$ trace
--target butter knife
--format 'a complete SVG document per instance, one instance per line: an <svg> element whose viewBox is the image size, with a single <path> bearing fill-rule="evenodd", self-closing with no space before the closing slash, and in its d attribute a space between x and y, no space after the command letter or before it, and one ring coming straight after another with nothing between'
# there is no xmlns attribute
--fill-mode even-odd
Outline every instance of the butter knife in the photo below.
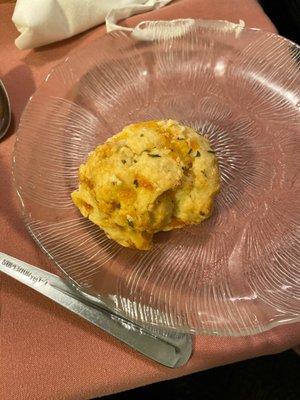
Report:
<svg viewBox="0 0 300 400"><path fill-rule="evenodd" d="M144 355L157 362L166 366L174 368L185 364L190 358L192 351L192 342L191 335L180 333L167 329L159 329L152 330L141 326L131 321L120 316L108 309L100 305L90 301L77 290L71 287L63 278L0 252L0 272L6 274L47 297L90 322L133 348Z"/></svg>

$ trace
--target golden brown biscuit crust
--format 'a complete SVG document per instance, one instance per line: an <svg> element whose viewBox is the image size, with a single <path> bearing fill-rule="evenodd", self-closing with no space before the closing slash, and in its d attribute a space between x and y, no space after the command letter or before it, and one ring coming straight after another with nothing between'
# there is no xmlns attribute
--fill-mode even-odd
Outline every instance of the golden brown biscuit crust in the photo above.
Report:
<svg viewBox="0 0 300 400"><path fill-rule="evenodd" d="M173 120L147 121L129 125L91 152L86 163L79 167L79 188L71 194L74 204L78 207L82 214L103 229L108 237L127 247L134 247L141 250L151 249L153 233L170 230L189 224L197 224L209 217L212 211L213 200L220 187L220 177L216 157L209 144L208 140L191 128L184 126Z"/></svg>

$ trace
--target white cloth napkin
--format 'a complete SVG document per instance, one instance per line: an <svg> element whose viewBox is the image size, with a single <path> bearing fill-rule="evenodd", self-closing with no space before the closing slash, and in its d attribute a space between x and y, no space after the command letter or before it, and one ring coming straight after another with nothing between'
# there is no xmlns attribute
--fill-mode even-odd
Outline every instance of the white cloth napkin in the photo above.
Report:
<svg viewBox="0 0 300 400"><path fill-rule="evenodd" d="M145 12L162 7L171 2L173 0L17 0L12 19L18 30L21 34L15 41L16 46L20 49L28 49L40 46L61 40L72 36L102 23L106 21L107 30L110 31L118 29L129 30L129 28L121 27L116 23L120 20L139 13Z"/></svg>

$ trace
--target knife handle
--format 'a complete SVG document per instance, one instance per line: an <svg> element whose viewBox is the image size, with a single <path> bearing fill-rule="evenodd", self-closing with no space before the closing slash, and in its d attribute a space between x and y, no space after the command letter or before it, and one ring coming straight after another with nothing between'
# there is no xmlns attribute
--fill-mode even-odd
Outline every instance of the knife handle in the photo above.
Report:
<svg viewBox="0 0 300 400"><path fill-rule="evenodd" d="M72 288L60 277L0 252L0 272L6 274L47 297L100 328L146 356L164 365L172 368L181 366L187 362L192 352L192 344L191 335L179 333L171 330L156 330L152 332L148 329L130 321L99 305L88 301L76 290Z"/></svg>

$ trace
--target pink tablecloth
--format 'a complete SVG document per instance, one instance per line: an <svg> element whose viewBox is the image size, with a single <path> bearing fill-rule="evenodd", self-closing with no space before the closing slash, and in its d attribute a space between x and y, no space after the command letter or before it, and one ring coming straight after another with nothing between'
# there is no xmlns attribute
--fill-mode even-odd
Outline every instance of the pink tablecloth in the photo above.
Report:
<svg viewBox="0 0 300 400"><path fill-rule="evenodd" d="M193 355L188 364L180 369L172 370L159 365L145 358L103 332L8 277L0 276L1 289L0 344L0 396L2 400L41 399L86 399L135 387L228 363L262 355L283 351L300 343L300 324L287 325L256 336L240 338L227 338L200 336L195 339L195 347ZM15 133L20 116L29 97L46 76L50 68L71 53L104 33L104 27L94 29L75 38L37 50L21 52L15 48L13 42L18 34L10 21L14 4L0 4L0 74L7 87L11 99L13 111L13 122L8 136L0 144L0 250L21 259L49 270L54 269L29 236L22 223L10 173L12 149L15 139ZM237 20L243 19L248 26L258 27L271 31L276 31L274 27L256 2L252 0L179 0L161 10L129 19L128 24L134 24L143 19L171 19L179 17Z"/></svg>

